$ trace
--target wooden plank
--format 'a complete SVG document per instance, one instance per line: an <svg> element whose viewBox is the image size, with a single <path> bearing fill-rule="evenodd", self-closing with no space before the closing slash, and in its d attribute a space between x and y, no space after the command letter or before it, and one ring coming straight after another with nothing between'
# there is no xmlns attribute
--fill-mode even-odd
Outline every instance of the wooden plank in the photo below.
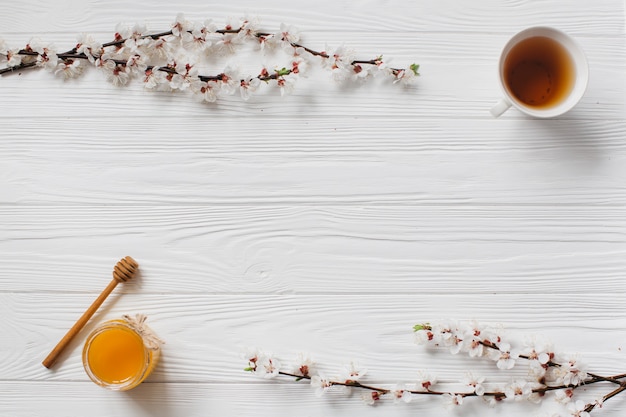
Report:
<svg viewBox="0 0 626 417"><path fill-rule="evenodd" d="M518 403L508 402L493 408L468 398L461 409L448 410L438 398L418 399L409 404L386 402L373 407L365 405L358 394L348 396L338 393L329 393L321 398L316 397L313 390L303 384L277 384L265 381L252 386L248 384L222 384L146 383L127 393L109 392L86 383L62 382L48 382L33 384L9 382L0 382L0 407L9 415L15 417L30 417L41 414L37 403L44 404L48 415L107 417L111 415L141 417L167 417L173 415L197 416L212 415L236 415L247 416L265 414L277 417L287 417L302 414L313 417L325 417L331 415L357 415L371 417L383 417L392 414L399 417L425 415L454 416L455 412L474 413L483 417L496 417L504 414L513 417L527 416L529 412L539 413L542 407L524 402ZM621 417L626 410L623 403L618 399L609 400L597 414L603 417ZM548 409L549 403L543 406Z"/></svg>
<svg viewBox="0 0 626 417"><path fill-rule="evenodd" d="M507 374L497 369L492 361L472 359L465 355L453 356L444 351L437 352L414 343L412 328L413 324L442 319L473 319L486 323L504 326L503 336L521 348L525 337L539 336L553 342L558 354L577 354L589 369L601 374L612 375L623 372L626 334L626 322L621 314L626 294L617 292L608 298L605 292L582 294L561 293L541 294L510 294L495 287L492 295L466 295L450 289L450 293L438 295L365 294L349 295L229 295L149 294L112 296L65 353L52 371L43 367L40 362L90 302L91 294L53 293L0 293L1 330L0 351L7 352L0 366L3 381L88 381L81 364L81 351L85 336L98 322L140 312L148 315L151 328L164 340L162 361L149 380L157 382L220 382L255 383L243 369L247 364L241 357L247 347L257 347L273 353L288 367L300 352L308 352L325 375L336 375L343 366L354 360L367 369L371 379L392 384L401 381L412 381L420 370L431 370L443 382L457 382L468 368L484 374L493 382L526 375L528 366L522 363Z"/></svg>
<svg viewBox="0 0 626 417"><path fill-rule="evenodd" d="M624 34L624 2L616 0L598 0L592 4L562 0L545 0L540 3L530 0L518 0L504 1L493 0L469 3L462 0L446 0L434 2L427 0L414 1L409 5L399 0L387 1L383 4L374 0L364 0L345 2L326 0L316 2L315 7L303 11L301 5L269 2L259 9L258 3L250 0L243 0L233 4L223 4L218 8L208 7L191 0L179 1L174 8L171 3L160 0L153 1L141 0L131 4L118 0L108 2L104 11L92 2L75 3L65 0L59 3L38 3L35 9L24 3L16 2L6 5L5 13L0 17L0 26L6 32L55 32L73 30L84 32L114 29L119 22L143 22L159 27L169 25L179 12L183 12L192 20L201 22L208 18L220 23L228 19L246 16L257 16L269 26L278 27L282 23L298 26L301 30L314 31L357 29L361 31L382 30L404 30L464 33L469 32L505 32L532 25L552 24L582 34Z"/></svg>
<svg viewBox="0 0 626 417"><path fill-rule="evenodd" d="M624 187L626 148L623 140L626 130L625 122L555 121L528 121L522 130L517 120L417 120L404 118L344 120L291 119L251 120L213 119L200 122L193 117L176 120L130 119L107 124L105 129L92 129L101 122L97 119L42 119L27 128L14 120L4 126L4 139L0 144L3 162L0 166L0 202L7 204L246 204L310 205L363 204L482 205L487 204L562 205L623 205L626 201Z"/></svg>
<svg viewBox="0 0 626 417"><path fill-rule="evenodd" d="M438 294L453 291L460 294L488 294L494 292L545 294L556 292L579 293L611 293L622 288L625 257L626 214L622 207L531 206L527 207L435 206L320 206L308 207L286 206L115 206L111 207L37 206L0 207L0 291L76 291L96 293L107 283L114 265L122 256L131 255L139 262L142 273L136 281L125 284L115 291L129 293L280 294L284 293L369 294L387 293Z"/></svg>

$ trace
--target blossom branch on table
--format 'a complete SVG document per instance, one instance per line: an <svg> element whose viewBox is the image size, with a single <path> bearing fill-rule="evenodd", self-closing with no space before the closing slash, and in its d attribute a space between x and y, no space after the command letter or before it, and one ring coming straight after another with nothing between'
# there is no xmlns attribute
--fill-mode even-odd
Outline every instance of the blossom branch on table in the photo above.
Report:
<svg viewBox="0 0 626 417"><path fill-rule="evenodd" d="M471 322L460 323L420 324L414 327L417 344L425 344L448 350L452 354L465 353L472 358L492 360L498 369L507 371L524 362L528 369L528 376L511 378L507 383L495 382L486 382L485 377L468 372L460 383L463 388L447 389L448 384L440 384L435 376L424 372L418 374L414 383L389 386L361 382L367 371L352 363L347 366L335 377L328 377L317 371L314 362L302 354L291 369L282 369L279 361L271 355L255 350L249 352L245 355L248 365L245 370L265 378L284 377L292 378L297 381L306 380L319 396L333 389L347 392L353 388L361 390L364 401L372 406L386 398L407 403L419 396L439 396L450 406L460 406L466 398L473 397L481 398L491 405L504 402L524 400L539 403L550 395L561 410L549 416L554 417L568 416L587 417L592 410L626 390L626 373L604 376L589 372L576 356L556 353L550 344L537 339L528 340L522 347L515 348L503 338L501 330ZM617 387L607 394L591 402L586 402L579 399L573 400L576 390L581 387L599 383L611 384Z"/></svg>
<svg viewBox="0 0 626 417"><path fill-rule="evenodd" d="M236 23L219 28L209 20L201 24L189 22L181 13L167 31L149 34L144 26L138 25L131 27L118 26L113 41L101 44L90 35L81 35L76 46L68 51L60 53L51 45L34 38L23 48L10 48L0 38L0 63L4 62L7 67L0 69L0 75L8 74L30 68L44 68L67 79L80 75L88 63L104 72L108 81L119 86L127 85L132 78L141 78L146 89L173 91L190 91L204 101L213 102L219 97L239 91L245 101L263 83L276 85L282 94L291 92L295 83L315 61L331 71L334 79L341 81L359 81L377 75L387 76L395 83L411 83L418 74L418 64L412 64L407 68L396 68L388 66L381 56L366 60L355 59L355 52L343 46L330 51L317 51L301 44L299 32L295 28L282 24L277 34L258 30L258 20L244 18ZM282 50L287 57L286 64L273 67L264 66L257 74L247 75L230 66L213 75L201 75L198 70L203 60L233 54L245 44L253 44L259 51Z"/></svg>

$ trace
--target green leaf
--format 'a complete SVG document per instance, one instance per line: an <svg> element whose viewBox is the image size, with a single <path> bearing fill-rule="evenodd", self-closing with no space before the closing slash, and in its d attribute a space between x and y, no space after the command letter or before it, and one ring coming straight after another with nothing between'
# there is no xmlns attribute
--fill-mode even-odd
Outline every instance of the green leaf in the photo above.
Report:
<svg viewBox="0 0 626 417"><path fill-rule="evenodd" d="M244 368L244 371L249 372L253 372L254 370L254 368L252 367L251 367Z"/></svg>
<svg viewBox="0 0 626 417"><path fill-rule="evenodd" d="M289 75L291 72L291 70L286 68L282 68L282 69L276 71L276 72L278 76L282 76Z"/></svg>
<svg viewBox="0 0 626 417"><path fill-rule="evenodd" d="M419 69L419 65L415 63L412 63L409 68L413 71L414 75L418 76L420 75L418 71Z"/></svg>
<svg viewBox="0 0 626 417"><path fill-rule="evenodd" d="M422 330L431 330L432 328L429 323L424 323L422 324L418 324L413 327L414 332L416 332Z"/></svg>

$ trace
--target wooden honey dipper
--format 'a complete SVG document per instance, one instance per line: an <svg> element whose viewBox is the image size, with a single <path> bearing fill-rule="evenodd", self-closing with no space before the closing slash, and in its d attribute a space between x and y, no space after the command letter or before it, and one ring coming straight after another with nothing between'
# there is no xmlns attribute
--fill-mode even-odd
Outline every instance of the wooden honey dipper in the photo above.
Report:
<svg viewBox="0 0 626 417"><path fill-rule="evenodd" d="M115 266L113 272L113 278L108 285L91 305L83 314L43 361L42 363L46 368L50 368L56 361L58 357L71 341L84 326L114 289L118 283L128 281L132 279L137 271L139 265L132 257L128 256L119 261Z"/></svg>

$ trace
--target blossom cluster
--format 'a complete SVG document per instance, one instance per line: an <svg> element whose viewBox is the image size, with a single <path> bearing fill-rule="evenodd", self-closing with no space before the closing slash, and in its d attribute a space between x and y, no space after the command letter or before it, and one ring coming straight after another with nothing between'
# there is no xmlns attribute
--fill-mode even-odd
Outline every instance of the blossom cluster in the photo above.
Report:
<svg viewBox="0 0 626 417"><path fill-rule="evenodd" d="M512 348L511 343L503 339L503 333L501 329L484 326L474 322L464 322L458 323L452 323L424 324L416 325L414 329L417 343L445 347L453 354L466 353L471 357L477 358L484 357L494 361L500 370L509 370L516 366L518 359L524 359L528 367L529 381L534 384L547 385L568 385L577 386L587 379L586 365L580 362L576 355L557 354L549 342L536 338L528 338L520 348Z"/></svg>
<svg viewBox="0 0 626 417"><path fill-rule="evenodd" d="M333 78L342 81L361 81L377 75L387 76L395 83L411 83L418 74L418 65L413 64L406 68L394 68L387 65L382 56L367 60L359 60L352 49L342 46L324 51L317 51L300 44L301 34L296 28L282 24L276 33L260 31L258 19L243 18L220 27L210 20L200 23L189 21L180 13L167 31L159 33L150 33L144 25L125 26L118 25L113 41L104 44L97 41L91 34L81 34L74 48L66 52L59 53L54 46L34 38L23 48L11 48L0 38L0 62L7 66L0 70L1 75L28 68L44 68L66 79L79 76L87 65L94 66L104 72L107 80L118 86L126 85L133 79L140 79L148 90L190 91L201 100L214 103L219 97L238 92L245 101L263 84L271 84L279 88L281 94L291 93L297 80L306 74L311 65L317 63L331 71ZM246 45L250 45L262 53L281 51L285 57L283 65L273 66L264 65L256 74L245 74L234 65L228 65L222 70L210 75L199 74L207 61L235 54Z"/></svg>
<svg viewBox="0 0 626 417"><path fill-rule="evenodd" d="M244 355L249 365L244 369L264 378L289 377L298 381L307 379L318 396L332 390L346 392L356 388L361 390L362 398L367 404L374 405L385 399L391 399L395 402L408 403L420 396L440 396L447 406L461 406L469 397L481 399L492 406L500 403L527 401L538 404L547 398L553 399L551 406L555 410L548 417L588 417L590 412L610 398L626 390L626 374L605 377L587 371L586 365L580 362L577 356L556 352L551 344L535 337L527 339L519 348L506 339L502 329L473 322L448 322L433 324L426 323L414 326L415 339L418 344L427 345L456 354L466 354L471 358L492 361L498 370L507 371L523 365L527 371L523 377L517 372L506 381L487 381L485 377L467 371L461 381L440 383L435 375L423 371L417 372L413 381L392 385L371 384L364 381L367 372L354 363L350 363L334 376L329 377L318 371L315 363L307 355L302 355L289 367L283 368L277 357L252 349ZM601 382L616 385L615 389L608 394L591 402L584 401L575 396L576 390L582 386Z"/></svg>

